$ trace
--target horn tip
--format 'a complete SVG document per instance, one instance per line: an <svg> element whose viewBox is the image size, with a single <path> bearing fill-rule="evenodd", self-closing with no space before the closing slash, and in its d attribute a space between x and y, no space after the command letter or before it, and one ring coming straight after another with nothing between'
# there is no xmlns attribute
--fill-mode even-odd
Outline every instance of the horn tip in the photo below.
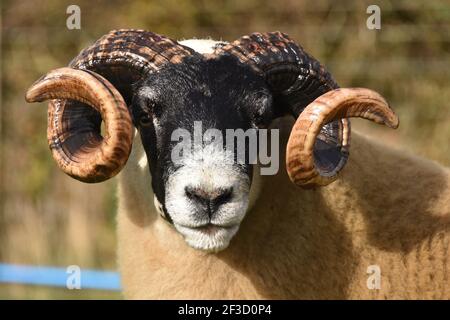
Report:
<svg viewBox="0 0 450 320"><path fill-rule="evenodd" d="M35 86L32 86L32 87L28 89L25 95L25 98L26 102L31 103L38 102L42 102L42 100L38 92L36 92Z"/></svg>
<svg viewBox="0 0 450 320"><path fill-rule="evenodd" d="M33 83L28 89L25 95L25 99L27 103L41 102L45 100L42 96L41 93L42 93L40 88L42 83L47 77L47 75L43 75Z"/></svg>
<svg viewBox="0 0 450 320"><path fill-rule="evenodd" d="M35 97L33 93L33 91L32 93L30 88L26 93L25 96L25 101L29 103L31 103L35 102Z"/></svg>
<svg viewBox="0 0 450 320"><path fill-rule="evenodd" d="M392 118L387 121L386 124L389 128L396 129L399 127L400 122L399 117L395 114L393 112Z"/></svg>

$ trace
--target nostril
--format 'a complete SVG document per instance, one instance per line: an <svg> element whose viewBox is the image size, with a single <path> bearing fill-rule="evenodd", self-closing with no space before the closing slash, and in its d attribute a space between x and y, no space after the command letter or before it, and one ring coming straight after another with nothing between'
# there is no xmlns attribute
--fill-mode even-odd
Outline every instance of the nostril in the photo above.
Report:
<svg viewBox="0 0 450 320"><path fill-rule="evenodd" d="M230 201L233 192L233 188L218 189L211 192L207 192L200 188L196 187L192 187L188 186L189 187L185 187L185 193L188 199L197 203L205 205L212 208L211 209L217 208L219 206L226 203L226 202Z"/></svg>
<svg viewBox="0 0 450 320"><path fill-rule="evenodd" d="M233 188L229 188L225 189L222 189L220 190L218 195L213 199L212 200L213 205L217 207L230 201L232 196L233 190Z"/></svg>
<svg viewBox="0 0 450 320"><path fill-rule="evenodd" d="M185 193L187 197L191 200L196 201L194 202L206 203L206 204L210 201L209 198L201 189L192 187L185 187Z"/></svg>

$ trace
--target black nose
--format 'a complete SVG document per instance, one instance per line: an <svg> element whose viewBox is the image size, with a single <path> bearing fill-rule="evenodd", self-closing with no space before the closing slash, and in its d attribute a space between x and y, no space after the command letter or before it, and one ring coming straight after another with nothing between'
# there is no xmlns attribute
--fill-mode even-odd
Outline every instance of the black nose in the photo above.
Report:
<svg viewBox="0 0 450 320"><path fill-rule="evenodd" d="M209 217L222 205L230 201L232 197L233 189L232 187L228 188L219 188L212 191L205 191L204 189L197 187L185 187L185 192L187 197L198 206L200 206L207 210Z"/></svg>

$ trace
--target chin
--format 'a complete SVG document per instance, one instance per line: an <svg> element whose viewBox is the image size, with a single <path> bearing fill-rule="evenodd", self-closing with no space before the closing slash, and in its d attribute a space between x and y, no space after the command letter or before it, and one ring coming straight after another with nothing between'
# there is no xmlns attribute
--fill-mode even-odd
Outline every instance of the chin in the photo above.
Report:
<svg viewBox="0 0 450 320"><path fill-rule="evenodd" d="M237 232L239 228L239 225L229 226L225 227L211 224L203 227L199 227L195 228L183 226L175 224L175 227L179 233L183 235L184 239L189 246L195 249L200 250L205 252L214 253L220 252L228 247L230 242L233 237Z"/></svg>

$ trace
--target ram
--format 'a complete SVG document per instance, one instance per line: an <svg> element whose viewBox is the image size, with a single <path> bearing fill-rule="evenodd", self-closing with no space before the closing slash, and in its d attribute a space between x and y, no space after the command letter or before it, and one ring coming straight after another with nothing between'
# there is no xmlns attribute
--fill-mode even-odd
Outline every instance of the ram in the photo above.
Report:
<svg viewBox="0 0 450 320"><path fill-rule="evenodd" d="M323 66L286 35L280 32L251 34L230 43L194 40L179 43L166 37L141 30L111 31L77 56L68 67L54 70L37 81L27 92L27 102L49 100L48 140L54 159L64 172L83 182L101 182L119 173L118 254L125 296L129 298L264 298L285 299L310 298L450 298L449 266L450 184L449 170L433 162L384 146L375 139L356 134L352 136L352 156L349 160L350 136L349 117L360 117L395 128L399 120L380 94L365 88L340 88ZM287 155L277 175L261 175L259 165L236 161L236 149L231 149L213 139L192 145L192 152L181 152L179 161L173 161L174 150L178 144L173 135L179 128L195 136L195 121L201 122L203 131L213 129L220 133L230 130L280 130L280 153ZM101 135L101 121L105 124L105 134ZM244 152L250 158L248 141Z"/></svg>

